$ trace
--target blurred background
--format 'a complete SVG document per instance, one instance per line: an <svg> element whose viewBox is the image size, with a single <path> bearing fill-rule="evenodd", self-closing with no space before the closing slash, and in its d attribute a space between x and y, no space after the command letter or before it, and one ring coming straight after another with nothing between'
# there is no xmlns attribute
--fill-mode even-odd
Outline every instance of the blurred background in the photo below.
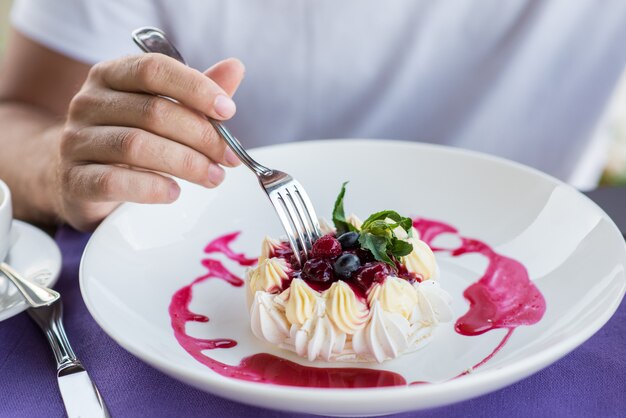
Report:
<svg viewBox="0 0 626 418"><path fill-rule="evenodd" d="M11 0L0 0L0 58L2 55L3 50L4 52L4 47L6 43L6 39L7 35L9 22L8 15L11 3Z"/></svg>
<svg viewBox="0 0 626 418"><path fill-rule="evenodd" d="M602 185L626 185L626 71L622 81L616 90L611 104L606 110L603 122L597 127L595 135L600 135L606 138L611 144L606 166L601 182ZM10 0L0 0L0 61L2 58L7 39L9 28L9 13L12 1Z"/></svg>

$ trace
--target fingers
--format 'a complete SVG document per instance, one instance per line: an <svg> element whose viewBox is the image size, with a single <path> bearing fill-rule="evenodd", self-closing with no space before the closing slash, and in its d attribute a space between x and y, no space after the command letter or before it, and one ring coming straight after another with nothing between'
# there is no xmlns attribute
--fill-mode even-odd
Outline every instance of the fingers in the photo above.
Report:
<svg viewBox="0 0 626 418"><path fill-rule="evenodd" d="M59 199L64 219L79 229L91 229L120 202L127 201L142 203L168 203L177 199L180 189L171 175L208 187L214 187L221 183L225 173L220 165L235 166L240 163L235 155L228 149L207 120L205 114L220 121L234 116L236 106L229 96L234 94L242 79L244 71L243 65L236 59L225 60L213 66L203 74L163 55L157 54L145 54L97 64L91 70L87 79L70 104L64 129L61 135L57 183L61 185Z"/></svg>
<svg viewBox="0 0 626 418"><path fill-rule="evenodd" d="M210 123L200 114L162 97L145 94L131 93L125 93L107 90L99 94L93 93L85 95L82 99L85 103L81 106L76 106L73 115L82 120L84 124L102 126L124 126L149 131L157 135L177 142L198 151L217 163L232 167L238 165L239 161L230 153L226 152L226 144L215 131ZM98 112L92 111L97 102Z"/></svg>
<svg viewBox="0 0 626 418"><path fill-rule="evenodd" d="M94 164L74 166L65 173L63 181L66 190L70 191L74 199L95 202L118 202L127 201L139 203L170 203L176 200L180 193L180 189L174 180L152 172L143 172L115 166Z"/></svg>
<svg viewBox="0 0 626 418"><path fill-rule="evenodd" d="M95 163L106 164L122 164L137 168L166 173L211 188L215 187L221 183L225 176L224 169L203 154L185 145L167 139L158 135L139 129L114 126L104 127L85 127L76 132L64 143L64 151L73 158L75 164Z"/></svg>
<svg viewBox="0 0 626 418"><path fill-rule="evenodd" d="M145 54L137 56L131 56L118 60L101 63L93 67L92 72L101 77L105 84L114 90L132 92L142 92L170 97L193 109L217 119L223 120L232 117L236 110L236 106L225 90L221 88L218 84L198 71L162 54Z"/></svg>
<svg viewBox="0 0 626 418"><path fill-rule="evenodd" d="M236 91L244 77L245 68L242 62L235 58L228 58L228 59L218 62L203 73L210 78L222 88L228 95L232 97Z"/></svg>

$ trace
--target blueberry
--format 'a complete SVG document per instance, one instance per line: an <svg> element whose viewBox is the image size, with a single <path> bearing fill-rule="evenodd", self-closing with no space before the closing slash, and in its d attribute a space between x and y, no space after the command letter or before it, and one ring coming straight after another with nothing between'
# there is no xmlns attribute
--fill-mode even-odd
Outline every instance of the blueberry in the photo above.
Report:
<svg viewBox="0 0 626 418"><path fill-rule="evenodd" d="M339 236L338 240L344 250L353 248L357 247L359 238L359 234L358 232L350 231L352 232L347 232Z"/></svg>
<svg viewBox="0 0 626 418"><path fill-rule="evenodd" d="M336 260L334 264L334 271L336 275L344 279L350 278L352 274L360 268L361 264L359 257L353 254L345 253Z"/></svg>

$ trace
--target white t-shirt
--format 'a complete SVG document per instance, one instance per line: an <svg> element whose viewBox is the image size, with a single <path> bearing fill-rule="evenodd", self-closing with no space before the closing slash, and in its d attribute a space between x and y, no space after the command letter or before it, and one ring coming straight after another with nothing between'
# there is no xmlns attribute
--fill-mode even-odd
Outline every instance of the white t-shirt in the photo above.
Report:
<svg viewBox="0 0 626 418"><path fill-rule="evenodd" d="M238 114L228 125L247 147L318 138L389 138L438 143L492 153L533 166L564 180L587 186L596 179L602 163L603 145L592 137L626 62L626 1L620 0L464 0L307 0L132 0L17 0L12 14L13 24L23 34L70 57L89 63L139 53L129 34L139 26L158 26L168 33L192 67L204 70L218 60L234 55L246 64L246 77L236 96Z"/></svg>

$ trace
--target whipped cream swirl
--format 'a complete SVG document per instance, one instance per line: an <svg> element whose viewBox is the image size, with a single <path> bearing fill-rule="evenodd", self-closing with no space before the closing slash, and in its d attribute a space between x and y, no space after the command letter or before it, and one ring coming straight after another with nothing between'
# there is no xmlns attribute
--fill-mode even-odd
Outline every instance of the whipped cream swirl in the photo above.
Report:
<svg viewBox="0 0 626 418"><path fill-rule="evenodd" d="M323 291L316 290L299 277L291 278L291 268L283 258L275 257L276 251L283 244L268 237L264 239L258 265L247 272L247 286L252 332L258 338L310 360L369 362L382 362L421 348L431 340L438 324L452 320L451 298L436 279L438 270L434 254L427 244L420 240L418 232L414 229L404 238L413 244L413 251L399 260L408 271L416 274L420 280L413 282L392 275L371 286L365 295L355 293L350 284L341 280L333 282L331 286ZM347 221L359 228L362 222L352 214Z"/></svg>
<svg viewBox="0 0 626 418"><path fill-rule="evenodd" d="M267 258L259 261L258 265L253 269L249 269L247 276L248 302L250 302L257 291L262 291L271 293L275 293L281 289L283 280L287 280L290 269L282 258Z"/></svg>
<svg viewBox="0 0 626 418"><path fill-rule="evenodd" d="M422 277L423 280L427 280L436 277L437 267L436 260L433 252L429 246L423 241L422 241L414 236L406 239L413 245L413 250L407 256L401 257L400 263L401 262L409 272L413 272Z"/></svg>

